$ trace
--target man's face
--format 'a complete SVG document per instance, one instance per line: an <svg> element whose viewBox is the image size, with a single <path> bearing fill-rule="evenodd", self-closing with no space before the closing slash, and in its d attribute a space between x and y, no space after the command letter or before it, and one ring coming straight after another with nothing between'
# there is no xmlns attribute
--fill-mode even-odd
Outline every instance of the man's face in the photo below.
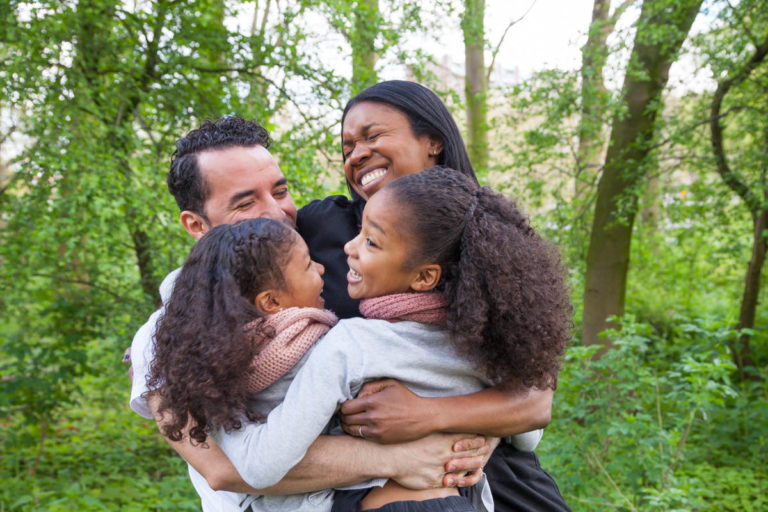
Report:
<svg viewBox="0 0 768 512"><path fill-rule="evenodd" d="M204 206L208 221L199 232L189 232L198 239L209 229L221 224L231 224L243 219L268 218L285 222L294 228L296 221L296 209L287 187L287 182L273 157L262 145L248 147L238 146L224 149L210 150L198 154L198 168L210 192Z"/></svg>

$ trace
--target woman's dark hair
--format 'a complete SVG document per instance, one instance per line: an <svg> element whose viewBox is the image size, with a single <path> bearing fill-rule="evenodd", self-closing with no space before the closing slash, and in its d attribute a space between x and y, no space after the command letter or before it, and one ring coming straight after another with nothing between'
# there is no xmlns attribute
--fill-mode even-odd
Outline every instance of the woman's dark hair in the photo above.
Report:
<svg viewBox="0 0 768 512"><path fill-rule="evenodd" d="M373 102L386 104L400 111L408 118L413 134L417 137L428 135L438 137L442 142L443 148L437 159L438 165L456 169L477 183L477 179L460 132L452 116L443 102L434 92L419 84L407 81L393 80L378 83L366 89L351 99L345 107L342 117L342 128L347 114L356 104L363 102Z"/></svg>
<svg viewBox="0 0 768 512"><path fill-rule="evenodd" d="M438 288L448 299L447 325L460 352L476 362L492 381L514 389L531 388L554 388L571 326L571 306L558 251L538 235L512 201L486 187L481 188L465 176L449 168L434 167L426 171L402 177L386 185L378 194L387 193L406 222L399 223L414 248L408 257L413 264L440 263L443 273Z"/></svg>
<svg viewBox="0 0 768 512"><path fill-rule="evenodd" d="M255 296L266 288L284 286L283 269L297 235L291 228L277 221L259 218L213 228L195 244L175 282L173 292L158 325L155 337L155 354L148 379L149 389L156 389L160 399L159 413L171 412L162 428L163 434L173 441L180 441L189 416L195 423L190 432L191 439L203 443L212 428L238 429L243 415L250 420L254 419L247 409L247 382L256 350L251 340L254 333L245 329L248 323L262 315L254 305Z"/></svg>

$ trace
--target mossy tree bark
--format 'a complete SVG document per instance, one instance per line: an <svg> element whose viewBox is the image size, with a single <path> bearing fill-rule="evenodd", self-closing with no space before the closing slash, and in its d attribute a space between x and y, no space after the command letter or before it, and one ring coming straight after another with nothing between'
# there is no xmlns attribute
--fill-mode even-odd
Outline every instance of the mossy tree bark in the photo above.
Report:
<svg viewBox="0 0 768 512"><path fill-rule="evenodd" d="M467 116L468 138L468 149L470 158L476 171L481 174L487 172L488 162L488 108L487 104L488 86L484 54L485 46L484 16L485 8L485 0L464 0L465 8L461 23L464 36L465 48L465 92Z"/></svg>
<svg viewBox="0 0 768 512"><path fill-rule="evenodd" d="M627 273L629 266L630 245L637 204L637 194L647 170L647 160L655 134L656 119L662 105L662 93L668 81L670 67L678 53L700 8L702 0L664 1L645 0L642 6L633 48L622 88L622 108L613 118L609 145L602 174L598 183L597 195L587 257L582 335L582 344L600 344L599 333L608 327L607 318L624 313Z"/></svg>

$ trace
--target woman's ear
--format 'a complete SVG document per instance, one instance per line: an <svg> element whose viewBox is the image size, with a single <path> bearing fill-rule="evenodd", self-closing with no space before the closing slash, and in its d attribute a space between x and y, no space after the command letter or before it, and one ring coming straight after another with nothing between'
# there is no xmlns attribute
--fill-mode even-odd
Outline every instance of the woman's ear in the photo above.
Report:
<svg viewBox="0 0 768 512"><path fill-rule="evenodd" d="M254 304L259 311L265 314L276 314L281 308L277 299L277 294L275 289L268 289L258 293L254 300Z"/></svg>
<svg viewBox="0 0 768 512"><path fill-rule="evenodd" d="M438 155L443 151L443 143L441 138L434 135L429 135L429 155L437 160Z"/></svg>
<svg viewBox="0 0 768 512"><path fill-rule="evenodd" d="M440 280L442 272L440 265L436 264L423 265L418 269L418 273L416 277L412 282L410 286L411 289L418 292L425 292L431 290L436 287Z"/></svg>

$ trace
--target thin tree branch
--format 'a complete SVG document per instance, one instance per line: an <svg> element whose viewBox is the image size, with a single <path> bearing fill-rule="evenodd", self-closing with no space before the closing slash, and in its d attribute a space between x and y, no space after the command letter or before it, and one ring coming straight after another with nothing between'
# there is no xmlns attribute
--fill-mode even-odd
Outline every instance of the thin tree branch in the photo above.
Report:
<svg viewBox="0 0 768 512"><path fill-rule="evenodd" d="M634 3L634 0L625 0L615 8L613 14L609 15L613 26L622 15L626 10L626 9Z"/></svg>
<svg viewBox="0 0 768 512"><path fill-rule="evenodd" d="M525 18L536 4L536 0L533 1L525 12L517 19L510 22L504 31L500 39L497 44L492 53L492 58L487 71L486 78L486 83L489 83L491 74L493 70L496 58L502 44L507 34L511 27L519 22Z"/></svg>
<svg viewBox="0 0 768 512"><path fill-rule="evenodd" d="M751 73L762 63L768 53L768 33L762 43L756 46L755 52L742 69L719 83L717 87L712 100L710 121L711 141L716 163L716 169L727 186L744 200L753 215L760 209L761 203L759 198L753 194L747 185L733 172L728 163L723 144L723 127L720 122L722 103L726 95L732 87L738 85L748 78Z"/></svg>
<svg viewBox="0 0 768 512"><path fill-rule="evenodd" d="M122 302L126 302L126 298L109 288L95 284L92 282L80 279L75 279L63 278L59 275L40 273L32 273L31 277L41 277L51 279L57 282L64 283L85 285L97 290L102 291L114 297Z"/></svg>
<svg viewBox="0 0 768 512"><path fill-rule="evenodd" d="M626 503L632 511L637 512L637 509L627 497L621 490L618 485L610 475L605 468L601 462L598 455L592 450L588 450L587 455L588 459L591 458L593 462L601 471L607 479L614 489L621 497Z"/></svg>
<svg viewBox="0 0 768 512"><path fill-rule="evenodd" d="M283 97L294 106L306 125L311 126L315 118L306 114L300 104L295 101L288 93L284 85L276 83L275 81L261 74L246 68L227 67L219 68L213 68L193 67L194 70L202 72L218 73L231 72L241 73L254 76L256 79L265 81L279 91L281 96ZM330 163L335 160L319 145L318 149Z"/></svg>
<svg viewBox="0 0 768 512"><path fill-rule="evenodd" d="M734 15L738 23L739 29L744 32L755 47L759 46L758 40L752 32L748 23L745 22L744 17L741 13L741 11L735 8L730 0L725 0L729 8Z"/></svg>

